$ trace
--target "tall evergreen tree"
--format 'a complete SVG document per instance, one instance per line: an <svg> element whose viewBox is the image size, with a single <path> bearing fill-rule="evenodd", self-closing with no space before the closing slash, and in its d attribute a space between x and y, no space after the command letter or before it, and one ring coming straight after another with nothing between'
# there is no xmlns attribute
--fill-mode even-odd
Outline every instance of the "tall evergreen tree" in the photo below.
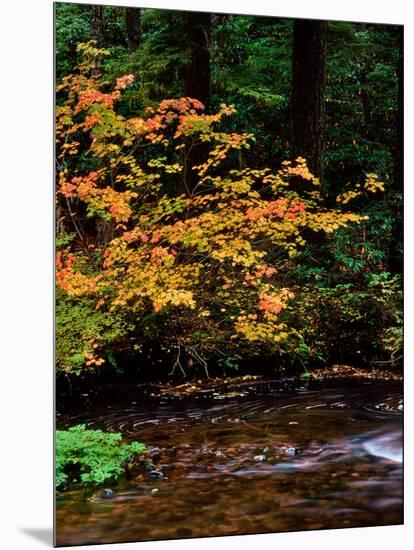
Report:
<svg viewBox="0 0 414 550"><path fill-rule="evenodd" d="M327 23L322 21L294 20L293 29L292 80L291 127L291 154L294 159L300 156L305 157L312 172L323 181L324 161L324 126L325 104L325 78L326 44Z"/></svg>
<svg viewBox="0 0 414 550"><path fill-rule="evenodd" d="M141 23L140 19L141 13L141 9L132 7L128 8L128 6L125 10L125 20L127 36L127 41L128 51L132 52L137 50L139 48L141 41Z"/></svg>
<svg viewBox="0 0 414 550"><path fill-rule="evenodd" d="M207 109L210 97L211 77L210 54L211 18L211 13L189 12L185 16L186 30L186 42L189 53L189 61L185 69L184 80L184 96L200 100ZM208 153L208 149L204 143L198 144L189 144L185 151L186 160L181 192L183 192L190 195L196 184L196 175L192 168L205 162Z"/></svg>
<svg viewBox="0 0 414 550"><path fill-rule="evenodd" d="M207 107L210 95L211 74L210 59L211 13L189 12L186 15L187 39L187 43L190 55L190 59L185 71L184 84L184 95L201 101Z"/></svg>
<svg viewBox="0 0 414 550"><path fill-rule="evenodd" d="M98 47L104 47L104 20L103 11L104 7L99 5L89 5L90 35L91 39L96 41Z"/></svg>

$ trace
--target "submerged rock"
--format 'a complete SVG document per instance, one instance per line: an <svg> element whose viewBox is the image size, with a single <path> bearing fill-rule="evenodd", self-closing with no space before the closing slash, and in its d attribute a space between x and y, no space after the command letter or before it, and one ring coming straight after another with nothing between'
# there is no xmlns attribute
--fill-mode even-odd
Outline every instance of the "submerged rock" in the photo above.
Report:
<svg viewBox="0 0 414 550"><path fill-rule="evenodd" d="M292 447L288 447L284 450L284 454L288 456L294 456L298 454L298 450L296 448Z"/></svg>
<svg viewBox="0 0 414 550"><path fill-rule="evenodd" d="M147 449L147 452L150 457L159 456L162 452L162 451L159 447L149 446Z"/></svg>
<svg viewBox="0 0 414 550"><path fill-rule="evenodd" d="M144 465L144 469L146 472L150 472L154 470L155 470L155 465L153 463L148 461Z"/></svg>
<svg viewBox="0 0 414 550"><path fill-rule="evenodd" d="M258 462L262 462L266 461L266 456L263 454L259 455L256 455L254 458L254 460Z"/></svg>
<svg viewBox="0 0 414 550"><path fill-rule="evenodd" d="M164 475L161 471L155 470L153 470L149 472L148 477L151 479L160 479L164 477Z"/></svg>

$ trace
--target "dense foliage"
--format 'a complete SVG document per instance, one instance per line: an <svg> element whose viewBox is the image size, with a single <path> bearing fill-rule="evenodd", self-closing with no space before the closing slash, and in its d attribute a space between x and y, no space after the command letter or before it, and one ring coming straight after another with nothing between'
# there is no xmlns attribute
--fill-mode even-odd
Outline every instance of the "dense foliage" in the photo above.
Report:
<svg viewBox="0 0 414 550"><path fill-rule="evenodd" d="M136 455L145 452L145 446L137 441L130 444L120 444L122 437L121 433L106 433L99 430L92 430L86 429L85 425L77 425L65 430L57 430L56 435L56 487L60 488L72 483L80 483L84 485L95 484L100 484L117 480L124 471L126 463Z"/></svg>
<svg viewBox="0 0 414 550"><path fill-rule="evenodd" d="M275 367L282 364L308 366L319 362L338 361L397 364L402 354L402 303L401 276L389 268L389 254L402 197L394 179L397 37L392 28L330 23L327 74L326 171L323 185L309 172L305 158L289 159L289 98L291 21L243 16L215 16L211 49L212 93L208 107L192 97L183 97L180 82L189 61L184 19L180 13L141 9L142 44L135 52L127 51L121 9L108 7L104 31L109 48L98 48L93 41L74 46L88 38L88 15L85 6L60 4L57 13L57 232L57 360L59 373L78 375L109 367L119 370L126 362L147 366L160 363L173 372L188 373L197 366L207 373L210 364L230 369L247 360L265 359Z"/></svg>

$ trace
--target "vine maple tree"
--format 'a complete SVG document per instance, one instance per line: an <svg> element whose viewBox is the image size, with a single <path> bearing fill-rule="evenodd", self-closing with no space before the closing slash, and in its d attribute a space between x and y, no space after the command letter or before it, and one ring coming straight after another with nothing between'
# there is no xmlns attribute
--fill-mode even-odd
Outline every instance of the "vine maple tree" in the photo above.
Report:
<svg viewBox="0 0 414 550"><path fill-rule="evenodd" d="M229 355L235 350L259 345L275 353L281 353L301 337L298 330L287 321L286 312L295 306L295 294L287 283L297 255L307 242L305 236L309 231L329 234L350 223L359 223L361 216L342 209L327 209L322 204L319 181L309 171L304 158L283 162L279 171L243 167L241 154L255 143L252 134L220 132L220 122L235 110L223 104L216 114L205 114L203 104L191 98L167 99L141 117L126 118L117 112L117 104L124 89L134 84L133 74L118 78L112 89L96 75L95 58L109 53L90 42L77 47L82 57L77 73L64 78L58 89L60 99L56 125L58 174L57 199L65 228L71 227L76 236L69 246L61 246L57 258L57 285L69 299L89 300L96 311L132 322L129 345L139 352L144 344L158 339L166 354L173 354L172 365L185 371L185 358L195 361L207 370L207 358ZM203 164L192 167L196 174L196 185L181 195L178 190L188 168L187 155L199 142L209 145L208 156ZM105 361L105 342L89 338L82 352L86 366L95 368ZM378 185L375 175L369 175L365 189L374 192ZM57 354L63 371L71 373L71 365ZM343 204L353 198L352 191L337 200ZM97 240L98 231L105 224L105 239Z"/></svg>

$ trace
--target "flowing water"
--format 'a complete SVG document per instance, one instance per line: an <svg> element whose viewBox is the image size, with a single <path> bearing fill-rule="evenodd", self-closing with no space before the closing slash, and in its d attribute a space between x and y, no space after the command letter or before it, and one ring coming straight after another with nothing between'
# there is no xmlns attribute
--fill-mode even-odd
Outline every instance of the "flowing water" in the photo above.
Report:
<svg viewBox="0 0 414 550"><path fill-rule="evenodd" d="M304 386L270 383L245 386L240 393L210 392L181 398L154 396L129 388L124 391L114 390L107 406L96 404L96 400L86 394L80 406L61 407L58 412L58 428L85 422L89 427L121 432L126 440L138 440L160 448L153 450L153 461L164 476L161 480L144 477L120 480L110 498L105 497L102 488L71 491L56 499L57 545L68 545L260 533L301 530L399 524L403 522L402 499L402 387L400 383L383 381L360 381L356 383L335 383Z"/></svg>

